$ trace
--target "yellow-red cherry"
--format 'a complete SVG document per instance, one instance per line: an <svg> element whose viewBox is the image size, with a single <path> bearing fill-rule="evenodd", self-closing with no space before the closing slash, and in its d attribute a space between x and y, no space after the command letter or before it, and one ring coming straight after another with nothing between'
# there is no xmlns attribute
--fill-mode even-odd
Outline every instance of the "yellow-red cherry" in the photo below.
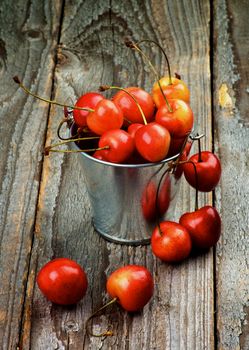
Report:
<svg viewBox="0 0 249 350"><path fill-rule="evenodd" d="M168 101L170 106L172 110L170 111L166 104L162 105L158 110L156 114L155 121L167 128L170 133L172 137L177 138L187 137L185 136L192 131L194 119L192 110L188 104L182 100L175 99Z"/></svg>
<svg viewBox="0 0 249 350"><path fill-rule="evenodd" d="M151 298L153 294L154 284L152 276L148 269L143 266L135 265L126 265L115 270L108 278L106 287L109 294L112 298L117 298L118 303L127 311L131 312L135 312L140 310L148 303Z"/></svg>
<svg viewBox="0 0 249 350"><path fill-rule="evenodd" d="M155 228L152 234L151 241L151 245L153 254L163 261L170 263L180 262L189 256L191 249L192 245L190 235L186 228L179 224L175 222L167 221L163 221L157 226Z"/></svg>
<svg viewBox="0 0 249 350"><path fill-rule="evenodd" d="M189 104L190 98L190 93L188 88L186 84L181 80L173 77L171 78L172 84L170 84L170 78L168 77L162 77L159 81L162 88L164 94L168 100L171 99L179 99L184 101ZM152 92L152 96L157 108L160 108L161 106L165 105L165 99L159 86L158 82L155 82L153 86Z"/></svg>

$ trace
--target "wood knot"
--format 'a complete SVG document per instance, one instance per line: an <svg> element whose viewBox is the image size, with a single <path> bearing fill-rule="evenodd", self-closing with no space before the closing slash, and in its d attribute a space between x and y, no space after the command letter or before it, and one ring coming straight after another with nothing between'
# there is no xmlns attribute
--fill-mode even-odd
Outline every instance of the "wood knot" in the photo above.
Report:
<svg viewBox="0 0 249 350"><path fill-rule="evenodd" d="M24 32L24 34L27 39L27 40L32 41L37 41L42 39L43 37L43 33L39 30L33 29L29 29Z"/></svg>
<svg viewBox="0 0 249 350"><path fill-rule="evenodd" d="M79 331L79 327L78 323L72 320L70 321L65 322L64 327L64 328L67 333L72 332L77 332Z"/></svg>

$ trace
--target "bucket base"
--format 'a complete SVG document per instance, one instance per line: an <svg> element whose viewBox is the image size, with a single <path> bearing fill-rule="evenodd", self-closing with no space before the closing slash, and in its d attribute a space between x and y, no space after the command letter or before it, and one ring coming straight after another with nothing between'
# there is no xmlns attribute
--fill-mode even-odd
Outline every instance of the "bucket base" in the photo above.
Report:
<svg viewBox="0 0 249 350"><path fill-rule="evenodd" d="M151 239L150 238L137 240L132 240L119 238L111 236L100 230L95 226L94 222L93 220L93 225L96 232L102 237L106 240L112 243L123 245L137 246L144 245L149 245L151 241Z"/></svg>

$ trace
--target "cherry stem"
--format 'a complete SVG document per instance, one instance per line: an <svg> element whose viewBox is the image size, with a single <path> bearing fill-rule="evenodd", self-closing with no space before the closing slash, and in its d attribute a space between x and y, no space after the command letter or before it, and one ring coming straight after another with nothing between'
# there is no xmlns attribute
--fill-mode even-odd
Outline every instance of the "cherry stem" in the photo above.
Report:
<svg viewBox="0 0 249 350"><path fill-rule="evenodd" d="M175 73L175 77L180 80L181 80L181 76L176 72Z"/></svg>
<svg viewBox="0 0 249 350"><path fill-rule="evenodd" d="M102 147L102 148L89 149L81 150L83 149L77 150L54 150L53 148L66 144L71 142L75 142L87 140L97 139L101 138L98 136L90 137L71 139L65 140L61 142L53 144L47 147L45 147L45 155L48 155L50 151L51 152L55 152L68 153L72 153L87 152L100 150L105 149L109 149L109 146Z"/></svg>
<svg viewBox="0 0 249 350"><path fill-rule="evenodd" d="M198 162L202 162L201 153L201 140L202 139L198 138Z"/></svg>
<svg viewBox="0 0 249 350"><path fill-rule="evenodd" d="M160 77L154 66L146 54L141 50L139 46L131 41L126 41L125 43L127 47L137 50L148 63L155 76L159 87L165 101L169 111L172 113L173 111L172 107L171 107L167 98L163 91L160 81Z"/></svg>
<svg viewBox="0 0 249 350"><path fill-rule="evenodd" d="M144 124L147 125L147 121L143 111L140 105L137 100L130 92L125 89L120 87L114 86L102 85L104 86L100 86L99 90L101 91L105 91L109 89L115 89L125 92L127 94L133 99L137 106L140 112L143 119Z"/></svg>
<svg viewBox="0 0 249 350"><path fill-rule="evenodd" d="M18 84L26 93L42 101L47 102L47 103L56 105L69 108L78 110L82 110L90 112L94 112L94 110L93 109L80 107L67 105L56 101L47 99L39 96L33 93L27 88L23 85L18 76L14 76L13 78L14 82Z"/></svg>
<svg viewBox="0 0 249 350"><path fill-rule="evenodd" d="M86 331L88 335L95 337L113 336L113 331L107 330L105 332L99 333L97 334L92 332L92 330L90 330L88 325L89 325L90 320L94 318L97 314L105 309L109 306L117 302L118 299L116 298L114 298L111 300L103 306L97 310L87 319L85 327L86 327Z"/></svg>
<svg viewBox="0 0 249 350"><path fill-rule="evenodd" d="M61 150L49 149L49 147L46 147L45 150L45 155L47 155L51 152L62 153L76 153L89 152L93 152L107 149L111 148L108 146L103 146L105 147L101 147L92 149L88 149L72 150Z"/></svg>
<svg viewBox="0 0 249 350"><path fill-rule="evenodd" d="M170 86L172 84L171 71L169 61L167 55L165 51L160 44L153 40L145 39L143 39L136 43L138 45L145 42L152 43L158 47L161 51L163 54L166 61L169 75L169 82Z"/></svg>
<svg viewBox="0 0 249 350"><path fill-rule="evenodd" d="M190 138L194 141L198 140L198 162L202 162L201 153L201 140L200 142L201 138L202 138L206 135L204 134L199 135L198 133L194 136L190 136Z"/></svg>
<svg viewBox="0 0 249 350"><path fill-rule="evenodd" d="M178 163L181 164L186 164L188 163L193 165L194 166L195 178L195 211L197 211L199 207L198 202L198 186L199 188L198 180L198 176L197 172L196 165L193 161L188 160L186 161L182 161Z"/></svg>

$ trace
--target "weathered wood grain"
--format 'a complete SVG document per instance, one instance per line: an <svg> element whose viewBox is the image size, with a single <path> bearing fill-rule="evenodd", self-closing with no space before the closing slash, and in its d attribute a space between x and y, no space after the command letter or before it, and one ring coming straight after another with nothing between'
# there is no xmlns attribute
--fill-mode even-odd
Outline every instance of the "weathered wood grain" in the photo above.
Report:
<svg viewBox="0 0 249 350"><path fill-rule="evenodd" d="M249 220L248 210L249 194L249 125L248 121L249 55L248 43L249 39L248 18L249 5L248 1L232 1L216 0L214 8L214 32L215 36L214 67L215 147L222 160L223 173L220 186L217 191L216 204L222 216L223 230L222 238L217 248L217 310L218 332L218 348L228 350L249 349L249 334L248 330L249 316L249 271L248 267L249 249L249 238L248 234ZM225 86L227 91L223 92Z"/></svg>
<svg viewBox="0 0 249 350"><path fill-rule="evenodd" d="M35 102L24 94L13 81L12 77L17 74L23 79L24 83L38 93L50 96L53 76L55 46L57 42L60 13L60 1L53 5L48 2L40 2L18 1L1 1L0 10L0 104L1 108L0 123L0 149L1 153L0 170L0 324L0 349L16 349L18 342L21 325L21 320L34 226L41 168L42 152L45 136L49 105Z"/></svg>
<svg viewBox="0 0 249 350"><path fill-rule="evenodd" d="M183 264L172 266L164 264L153 258L149 247L122 247L105 242L94 231L91 224L91 216L84 183L83 170L77 160L77 155L54 154L45 159L41 184L30 272L25 306L22 345L26 349L157 349L214 349L213 298L213 256L212 251L205 255L190 259ZM113 83L120 85L140 85L150 89L154 79L139 57L128 50L123 44L123 38L128 35L136 39L149 38L161 41L168 51L172 64L172 69L182 74L183 79L189 84L192 96L191 103L197 120L196 127L207 134L206 147L211 148L211 112L209 46L209 26L210 10L208 1L124 1L94 1L65 2L61 41L65 47L59 52L56 70L56 98L60 100L75 99L85 91L96 89L102 83ZM117 308L107 316L101 316L93 322L95 331L103 329L111 323L116 336L106 339L89 339L85 334L84 324L88 316L107 299L105 288L106 277L116 268L127 263L145 264L152 272L156 282L154 299L140 313L132 316ZM77 260L85 269L88 275L89 287L86 296L76 307L64 308L52 305L42 297L35 283L35 277L38 270L42 265L53 257L66 256ZM194 192L186 185L182 184L176 218L185 210L194 209ZM51 108L47 138L47 145L56 139L56 130L60 116L59 109ZM154 49L151 56L164 72L166 67L161 55ZM200 202L204 202L203 195Z"/></svg>

